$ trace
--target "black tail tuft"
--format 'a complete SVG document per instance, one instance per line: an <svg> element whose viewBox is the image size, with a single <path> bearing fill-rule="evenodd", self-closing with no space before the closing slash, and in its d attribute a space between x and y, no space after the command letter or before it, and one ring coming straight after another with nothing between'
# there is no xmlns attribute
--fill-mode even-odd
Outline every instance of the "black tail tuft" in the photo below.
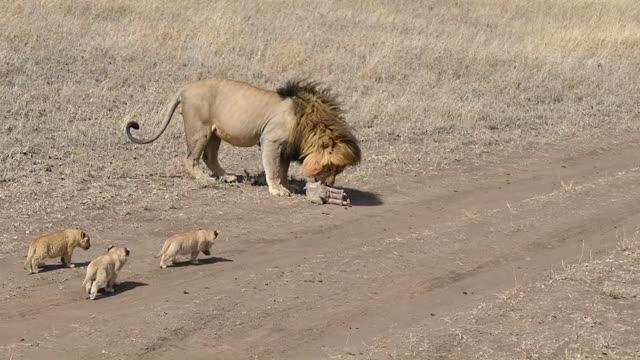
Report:
<svg viewBox="0 0 640 360"><path fill-rule="evenodd" d="M128 130L132 128L132 129L139 130L140 128L139 124L135 121L129 121L126 125L126 129Z"/></svg>

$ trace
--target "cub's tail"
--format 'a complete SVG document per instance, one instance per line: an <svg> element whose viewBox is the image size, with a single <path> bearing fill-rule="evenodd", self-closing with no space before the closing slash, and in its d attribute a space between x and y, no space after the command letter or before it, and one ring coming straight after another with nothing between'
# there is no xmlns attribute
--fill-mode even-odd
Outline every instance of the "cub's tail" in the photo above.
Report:
<svg viewBox="0 0 640 360"><path fill-rule="evenodd" d="M167 240L163 245L163 246L160 252L153 257L156 258L157 258L163 255L168 249L170 245L170 241Z"/></svg>

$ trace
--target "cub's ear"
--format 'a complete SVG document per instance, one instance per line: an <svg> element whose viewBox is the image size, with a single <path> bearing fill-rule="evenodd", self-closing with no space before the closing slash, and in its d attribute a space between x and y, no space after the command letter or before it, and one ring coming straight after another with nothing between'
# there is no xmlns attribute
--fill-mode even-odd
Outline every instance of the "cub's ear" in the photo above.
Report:
<svg viewBox="0 0 640 360"><path fill-rule="evenodd" d="M125 248L125 255L128 256L130 255L130 250L127 248Z"/></svg>
<svg viewBox="0 0 640 360"><path fill-rule="evenodd" d="M87 233L83 231L81 231L81 239L89 239L89 237Z"/></svg>
<svg viewBox="0 0 640 360"><path fill-rule="evenodd" d="M220 233L216 230L213 231L214 237L217 237L219 234Z"/></svg>
<svg viewBox="0 0 640 360"><path fill-rule="evenodd" d="M114 246L115 245L111 245L107 248L107 252L109 252Z"/></svg>

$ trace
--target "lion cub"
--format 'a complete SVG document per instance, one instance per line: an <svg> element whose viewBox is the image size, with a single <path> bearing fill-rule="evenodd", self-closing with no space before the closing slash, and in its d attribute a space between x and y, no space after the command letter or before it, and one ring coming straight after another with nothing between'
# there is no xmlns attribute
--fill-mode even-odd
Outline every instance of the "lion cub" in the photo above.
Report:
<svg viewBox="0 0 640 360"><path fill-rule="evenodd" d="M39 266L43 265L44 258L55 258L60 257L62 264L67 267L73 268L76 266L71 263L71 257L76 247L79 247L85 250L89 249L91 245L89 236L85 231L78 229L69 229L45 235L31 241L28 251L27 258L24 264L24 270L28 269L31 274L39 272Z"/></svg>
<svg viewBox="0 0 640 360"><path fill-rule="evenodd" d="M117 285L116 280L119 272L126 263L130 254L130 250L125 247L112 245L108 247L107 254L101 256L93 260L88 266L86 276L82 285L87 293L89 293L89 298L93 300L96 296L99 288L104 288L106 292L114 292L113 286Z"/></svg>
<svg viewBox="0 0 640 360"><path fill-rule="evenodd" d="M185 255L190 254L190 262L193 264L198 264L197 255L201 252L209 257L213 241L218 237L218 231L210 229L208 230L198 230L172 236L166 240L160 252L155 256L156 258L161 256L160 267L162 268L166 268L168 264L172 264L176 255L180 254Z"/></svg>

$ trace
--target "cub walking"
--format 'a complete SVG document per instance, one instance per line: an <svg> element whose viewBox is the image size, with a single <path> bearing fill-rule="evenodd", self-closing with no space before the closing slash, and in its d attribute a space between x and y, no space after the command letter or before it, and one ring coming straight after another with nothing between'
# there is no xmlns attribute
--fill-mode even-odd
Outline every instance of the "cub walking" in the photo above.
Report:
<svg viewBox="0 0 640 360"><path fill-rule="evenodd" d="M218 231L211 229L206 230L198 230L172 236L166 240L160 252L155 257L161 257L160 266L162 268L166 268L168 264L172 264L176 255L180 254L185 255L190 254L190 262L193 264L199 264L197 257L200 251L205 255L210 256L210 249L218 235Z"/></svg>
<svg viewBox="0 0 640 360"><path fill-rule="evenodd" d="M71 263L71 257L76 247L79 247L87 251L91 247L89 235L84 231L79 229L67 229L62 231L45 235L32 240L29 247L27 257L24 265L24 269L29 271L31 274L39 272L39 266L43 265L43 261L47 258L53 258L60 257L62 264L67 267L73 268L76 266Z"/></svg>
<svg viewBox="0 0 640 360"><path fill-rule="evenodd" d="M101 256L93 260L88 266L86 276L82 285L92 301L96 297L97 293L100 288L104 288L106 292L114 292L113 286L117 284L116 280L119 272L126 263L130 254L130 250L126 247L110 245L106 254Z"/></svg>

